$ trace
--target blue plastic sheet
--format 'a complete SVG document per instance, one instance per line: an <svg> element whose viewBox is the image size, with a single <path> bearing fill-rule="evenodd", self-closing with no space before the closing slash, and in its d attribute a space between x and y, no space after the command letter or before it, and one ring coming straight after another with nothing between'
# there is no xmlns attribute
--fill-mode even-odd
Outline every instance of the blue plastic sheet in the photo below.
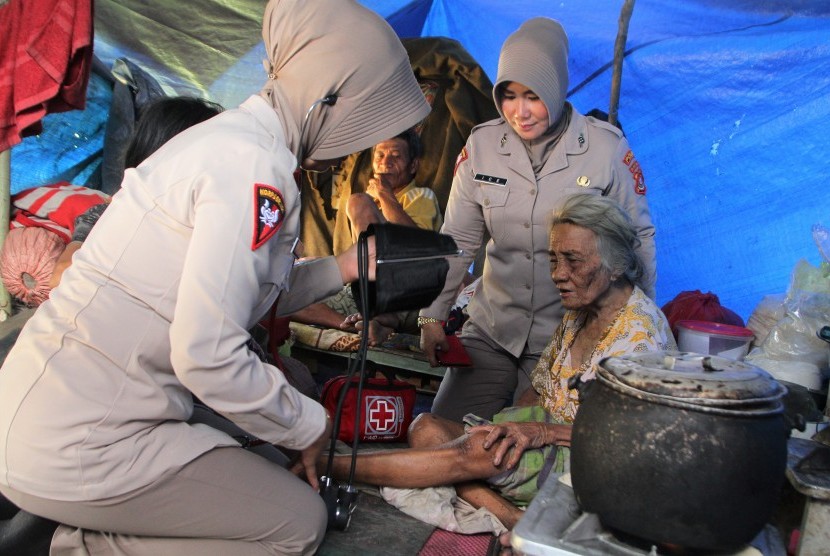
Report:
<svg viewBox="0 0 830 556"><path fill-rule="evenodd" d="M105 128L112 96L111 82L97 74L92 72L87 89L87 107L82 111L75 110L67 112L48 114L42 119L43 129L40 134L27 137L11 149L10 194L14 194L30 188L64 181L97 189L101 189L101 167Z"/></svg>

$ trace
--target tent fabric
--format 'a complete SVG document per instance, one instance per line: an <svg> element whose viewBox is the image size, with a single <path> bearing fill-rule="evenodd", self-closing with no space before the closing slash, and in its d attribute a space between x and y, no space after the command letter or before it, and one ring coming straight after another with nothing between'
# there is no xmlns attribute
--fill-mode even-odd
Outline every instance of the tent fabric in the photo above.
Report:
<svg viewBox="0 0 830 556"><path fill-rule="evenodd" d="M112 73L115 78L109 114L106 121L101 172L101 190L109 194L114 194L120 187L123 179L126 151L131 141L140 112L148 103L165 95L160 85L151 75L128 59L119 58L113 64Z"/></svg>
<svg viewBox="0 0 830 556"><path fill-rule="evenodd" d="M3 41L0 45L0 152L20 142L22 137L39 133L42 128L40 121L48 113L84 108L87 83L90 75L93 40L92 0L40 0L36 1L10 0L0 7L0 27L3 31Z"/></svg>
<svg viewBox="0 0 830 556"><path fill-rule="evenodd" d="M822 260L811 238L810 226L827 222L830 209L826 184L830 179L830 135L824 130L830 111L830 0L687 0L683 2L637 0L629 26L618 113L627 136L643 168L656 234L658 263L657 302L662 305L684 290L711 291L746 320L764 296L786 291L792 270L802 258L817 266ZM265 79L260 31L262 0L199 0L175 4L159 0L100 0L96 3L95 52L107 64L123 56L150 72L168 93L203 95L229 108L260 88ZM560 20L570 37L570 100L582 113L596 107L608 111L614 44L623 0L541 2L532 0L462 2L443 0L361 0L388 20L401 36L446 37L458 42L492 80L495 76L499 48L507 35L529 17L543 15ZM318 239L333 247L339 201L352 189L325 186L307 191L303 201L315 207L315 215L304 214L304 238L310 226L320 230ZM445 146L442 158L451 160L458 153L454 144ZM16 151L21 145L12 149L13 181Z"/></svg>

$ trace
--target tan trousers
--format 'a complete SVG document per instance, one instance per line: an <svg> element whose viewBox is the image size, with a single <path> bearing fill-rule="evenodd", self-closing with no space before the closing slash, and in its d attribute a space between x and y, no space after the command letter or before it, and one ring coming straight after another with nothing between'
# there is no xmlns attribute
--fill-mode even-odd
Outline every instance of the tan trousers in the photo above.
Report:
<svg viewBox="0 0 830 556"><path fill-rule="evenodd" d="M441 417L461 423L466 414L471 413L483 418L489 419L504 408L514 405L518 399L531 384L530 376L538 361L541 354L531 354L526 351L517 358L485 338L468 322L464 327L460 339L472 361L472 366L462 368L448 367L432 405L431 412Z"/></svg>
<svg viewBox="0 0 830 556"><path fill-rule="evenodd" d="M63 556L100 555L171 555L230 556L300 554L313 554L323 539L327 523L327 514L322 498L305 483L286 470L262 457L239 448L217 448L203 455L176 472L142 489L114 498L90 502L59 502L26 495L3 488L3 493L19 506L30 512L63 523L53 537L50 554Z"/></svg>

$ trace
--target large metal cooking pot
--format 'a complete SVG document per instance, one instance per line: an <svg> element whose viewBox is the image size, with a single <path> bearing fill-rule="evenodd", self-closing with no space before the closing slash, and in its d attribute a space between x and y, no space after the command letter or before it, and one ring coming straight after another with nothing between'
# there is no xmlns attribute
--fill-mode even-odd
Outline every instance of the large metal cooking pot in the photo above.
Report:
<svg viewBox="0 0 830 556"><path fill-rule="evenodd" d="M571 448L571 471L574 491L583 510L597 514L605 526L652 542L708 551L732 551L749 543L774 514L785 475L789 428L784 424L782 398L787 391L765 371L749 364L718 357L679 352L658 352L603 359L598 369L597 379L582 385L580 406L574 424Z"/></svg>

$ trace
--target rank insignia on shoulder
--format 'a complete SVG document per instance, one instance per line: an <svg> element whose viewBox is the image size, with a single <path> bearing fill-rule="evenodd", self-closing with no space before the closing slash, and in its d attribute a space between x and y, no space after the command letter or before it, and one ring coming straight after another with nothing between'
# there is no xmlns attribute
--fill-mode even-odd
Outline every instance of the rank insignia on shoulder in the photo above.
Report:
<svg viewBox="0 0 830 556"><path fill-rule="evenodd" d="M492 184L501 186L505 186L507 183L507 178L491 176L483 174L475 174L474 180L478 182Z"/></svg>
<svg viewBox="0 0 830 556"><path fill-rule="evenodd" d="M273 237L283 224L285 216L285 203L281 192L273 186L262 184L254 184L254 224L252 250L256 250Z"/></svg>

